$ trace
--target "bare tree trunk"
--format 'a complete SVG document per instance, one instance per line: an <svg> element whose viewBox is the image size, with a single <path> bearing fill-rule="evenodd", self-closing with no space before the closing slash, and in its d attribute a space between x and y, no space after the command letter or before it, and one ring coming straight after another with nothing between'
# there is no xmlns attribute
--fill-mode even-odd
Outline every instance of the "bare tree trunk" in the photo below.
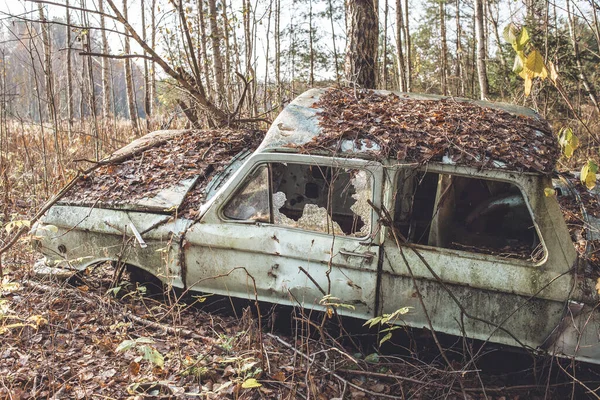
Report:
<svg viewBox="0 0 600 400"><path fill-rule="evenodd" d="M109 70L109 65L110 59L103 57L101 61L101 70L102 92L102 105L103 117L106 123L110 118L112 112L111 101L110 77ZM100 15L101 36L102 42L102 52L105 54L109 54L108 42L106 32L105 17ZM98 7L100 12L104 13L104 0L98 0Z"/></svg>
<svg viewBox="0 0 600 400"><path fill-rule="evenodd" d="M211 92L212 92L211 88L210 69L209 71L208 54L206 44L207 40L206 27L204 16L205 16L203 1L199 1L198 4L198 14L201 38L200 39L200 44L201 56L198 61L198 62L202 63L208 98L212 98ZM199 75L196 79L200 79Z"/></svg>
<svg viewBox="0 0 600 400"><path fill-rule="evenodd" d="M254 55L253 46L253 30L251 26L251 19L252 11L250 0L243 0L243 18L245 47L246 67L246 76L253 81L250 85L250 89L247 97L248 109L251 114L251 116L254 109L253 101L255 94L255 72L253 68L253 53Z"/></svg>
<svg viewBox="0 0 600 400"><path fill-rule="evenodd" d="M275 27L275 78L277 89L277 103L280 108L282 104L282 94L281 71L281 45L280 38L281 34L280 30L281 8L281 0L276 0ZM336 67L336 75L337 73L337 65Z"/></svg>
<svg viewBox="0 0 600 400"><path fill-rule="evenodd" d="M129 58L124 60L124 64L126 84L126 90L128 109L129 116L131 123L132 128L136 136L139 134L137 123L137 111L135 101L134 85L131 66L131 62ZM123 17L128 21L128 9L127 0L123 0ZM125 50L125 54L129 54L131 53L129 36L125 36Z"/></svg>
<svg viewBox="0 0 600 400"><path fill-rule="evenodd" d="M570 0L566 0L566 4L570 37L571 41L574 59L575 59L578 72L579 78L589 98L597 112L600 112L600 106L596 94L595 88L590 83L584 70L581 60L578 41L576 36L574 19L571 11Z"/></svg>
<svg viewBox="0 0 600 400"><path fill-rule="evenodd" d="M310 65L309 84L312 88L314 85L314 55L315 57L314 50L313 23L312 0L308 0L309 2L309 59Z"/></svg>
<svg viewBox="0 0 600 400"><path fill-rule="evenodd" d="M475 19L475 24L477 48L477 70L480 92L480 99L487 99L489 90L486 67L485 36L484 38L484 20L482 0L475 0L475 11L474 15Z"/></svg>
<svg viewBox="0 0 600 400"><path fill-rule="evenodd" d="M222 105L225 97L225 90L222 58L220 44L221 36L217 22L217 17L216 0L208 0L210 17L211 40L213 57L213 72L215 80L215 89L217 100L217 105Z"/></svg>
<svg viewBox="0 0 600 400"><path fill-rule="evenodd" d="M61 155L61 147L59 141L59 135L58 122L54 92L51 52L51 46L50 37L48 29L49 25L45 23L46 19L42 3L38 3L38 9L40 21L42 21L41 26L42 40L44 51L44 66L45 86L48 116L52 120L54 135L54 145L57 157L60 163Z"/></svg>
<svg viewBox="0 0 600 400"><path fill-rule="evenodd" d="M509 78L508 74L509 68L504 53L502 49L502 43L499 32L498 19L493 14L490 7L488 7L489 17L490 21L492 22L495 38L497 45L497 51L499 56L500 64L502 68L502 74L504 82L504 85L500 85L500 90L502 98L505 96L504 87L509 88Z"/></svg>
<svg viewBox="0 0 600 400"><path fill-rule="evenodd" d="M155 112L156 84L156 68L154 59L150 63L151 73L150 95L149 112L152 116ZM151 0L151 45L154 50L156 47L156 0Z"/></svg>
<svg viewBox="0 0 600 400"><path fill-rule="evenodd" d="M222 0L222 6L223 8L222 13L224 32L223 37L226 51L225 64L225 81L228 82L232 75L231 66L231 62L232 58L229 35L230 26L229 25L229 19L227 13L227 4L226 0ZM233 98L232 91L231 87L226 91L227 95L227 100L228 104L233 104Z"/></svg>
<svg viewBox="0 0 600 400"><path fill-rule="evenodd" d="M404 38L406 49L405 56L406 66L405 70L406 74L406 91L410 92L412 88L412 55L411 40L409 22L409 0L405 0L404 13Z"/></svg>
<svg viewBox="0 0 600 400"><path fill-rule="evenodd" d="M388 73L387 66L388 40L387 36L388 30L388 17L389 7L388 0L385 0L384 5L384 19L383 52L383 67L382 65L383 72L382 76L383 80L383 84L381 85L384 89L388 90Z"/></svg>
<svg viewBox="0 0 600 400"><path fill-rule="evenodd" d="M347 33L347 41L345 67L345 71L346 79L355 84L365 88L376 88L377 84L377 65L378 29L377 9L373 0L348 0L346 13L348 22Z"/></svg>
<svg viewBox="0 0 600 400"><path fill-rule="evenodd" d="M404 57L404 49L403 51L404 44L402 39L404 27L402 5L402 0L396 0L396 45L397 49L396 54L396 60L398 72L398 79L401 92L402 91L407 91L406 76L406 67Z"/></svg>
<svg viewBox="0 0 600 400"><path fill-rule="evenodd" d="M442 95L447 95L448 93L447 77L448 63L447 56L448 52L447 48L446 27L446 19L445 0L438 0L439 4L440 22L441 53L440 55L441 61L440 73L441 91Z"/></svg>
<svg viewBox="0 0 600 400"><path fill-rule="evenodd" d="M67 101L67 109L68 137L69 145L72 144L73 136L73 92L72 69L72 59L71 36L71 19L69 6L69 0L66 0L66 21L67 25L66 29L67 53L66 59Z"/></svg>
<svg viewBox="0 0 600 400"><path fill-rule="evenodd" d="M336 41L334 21L333 9L332 0L328 0L329 13L329 17L331 26L332 34L333 51L334 57L334 62L336 78L336 81L339 85L340 81L340 75L339 58L336 45Z"/></svg>
<svg viewBox="0 0 600 400"><path fill-rule="evenodd" d="M462 30L460 20L460 0L456 0L456 9L455 13L456 27L456 67L455 74L457 77L458 81L456 93L457 96L465 96L465 81L463 64L464 57L462 45Z"/></svg>
<svg viewBox="0 0 600 400"><path fill-rule="evenodd" d="M144 64L144 108L146 131L150 131L150 119L152 111L150 103L151 101L151 84L150 80L148 62L147 58L144 58L143 62ZM147 39L145 13L146 13L144 0L140 0L141 11L142 33L142 39L145 43ZM147 52L144 50L143 54L147 57Z"/></svg>
<svg viewBox="0 0 600 400"><path fill-rule="evenodd" d="M83 68L87 73L87 81L82 82L82 86L87 82L88 102L90 112L92 128L92 132L94 139L94 151L95 159L99 161L101 154L101 141L97 118L95 88L92 61L92 57L86 57L82 60L83 64ZM83 43L84 51L92 52L91 40L91 36L88 32L85 36ZM82 11L82 22L85 26L89 26L89 22L86 11ZM82 10L86 10L86 5L85 0L81 0L81 6Z"/></svg>
<svg viewBox="0 0 600 400"><path fill-rule="evenodd" d="M265 112L270 108L268 105L268 99L270 91L268 90L270 85L269 78L269 67L270 45L270 40L267 40L266 46L265 61L265 72L263 96L263 108ZM271 22L272 14L273 0L270 0L268 8L267 25L267 29L266 34L267 38L271 38Z"/></svg>

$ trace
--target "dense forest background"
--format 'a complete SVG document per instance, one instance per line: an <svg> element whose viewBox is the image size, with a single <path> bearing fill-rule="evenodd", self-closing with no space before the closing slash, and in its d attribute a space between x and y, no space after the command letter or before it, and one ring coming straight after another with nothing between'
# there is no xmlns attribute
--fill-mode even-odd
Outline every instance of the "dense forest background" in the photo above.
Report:
<svg viewBox="0 0 600 400"><path fill-rule="evenodd" d="M38 205L90 160L97 160L136 137L154 129L251 125L264 129L287 103L309 86L350 85L488 99L530 106L552 121L556 131L567 126L580 138L579 159L596 159L600 46L600 4L595 0L540 1L486 0L349 0L345 2L330 0L81 0L5 2L0 21L0 171L5 224L12 219L9 211L17 204ZM536 68L526 63L528 55L538 55Z"/></svg>

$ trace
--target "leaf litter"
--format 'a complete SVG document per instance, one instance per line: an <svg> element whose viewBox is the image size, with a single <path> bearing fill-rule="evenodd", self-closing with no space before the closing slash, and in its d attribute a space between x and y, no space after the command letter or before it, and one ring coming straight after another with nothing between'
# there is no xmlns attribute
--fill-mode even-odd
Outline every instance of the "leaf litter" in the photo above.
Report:
<svg viewBox="0 0 600 400"><path fill-rule="evenodd" d="M341 345L340 338L303 331L309 325L302 309L293 309L296 335L274 331L267 318L263 315L264 326L260 327L253 304L237 316L213 310L230 304L227 298L219 298L208 311L194 304L195 296L175 297L171 294L146 296L137 284L120 282L118 296L110 295L115 270L107 264L72 278L68 282L51 279L36 281L23 269L10 271L9 278L23 283L16 289L1 295L11 314L25 321L43 320L43 323L10 328L0 335L0 399L174 399L316 399L433 398L464 399L455 371L451 371L441 360L422 361L417 348L404 355L379 354L375 346L365 345L361 352ZM524 382L469 369L461 372L461 378L469 399L561 398L561 385L534 384L510 387ZM160 354L160 362L143 354ZM0 327L13 322L0 317ZM526 375L521 370L519 379Z"/></svg>
<svg viewBox="0 0 600 400"><path fill-rule="evenodd" d="M151 198L163 189L175 186L182 181L196 177L200 177L187 196L180 212L186 215L202 203L207 183L225 167L234 156L242 151L256 149L264 136L263 131L215 129L216 130L192 130L184 131L141 152L132 154L128 159L119 163L104 165L82 179L61 199L61 203L90 205L97 203L107 207L131 203L143 198Z"/></svg>
<svg viewBox="0 0 600 400"><path fill-rule="evenodd" d="M326 149L337 151L343 139L375 141L382 149L374 154L377 158L390 158L406 162L425 163L431 161L441 161L445 158L453 163L491 169L495 162L502 162L510 170L537 172L547 174L552 172L560 154L557 139L545 120L513 114L496 108L484 107L471 102L449 98L438 100L423 100L372 91L345 89L330 89L321 96L313 107L321 109L318 113L322 133L303 146L304 149Z"/></svg>

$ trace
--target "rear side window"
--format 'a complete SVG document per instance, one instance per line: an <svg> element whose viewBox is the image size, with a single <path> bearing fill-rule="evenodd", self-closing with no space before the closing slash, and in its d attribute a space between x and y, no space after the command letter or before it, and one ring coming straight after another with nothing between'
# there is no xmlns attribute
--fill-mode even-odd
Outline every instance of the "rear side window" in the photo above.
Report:
<svg viewBox="0 0 600 400"><path fill-rule="evenodd" d="M544 250L534 225L529 209L519 188L512 183L453 175L410 171L406 170L399 173L395 198L394 226L409 242L444 248L456 249L471 252L532 261L536 262L544 258Z"/></svg>

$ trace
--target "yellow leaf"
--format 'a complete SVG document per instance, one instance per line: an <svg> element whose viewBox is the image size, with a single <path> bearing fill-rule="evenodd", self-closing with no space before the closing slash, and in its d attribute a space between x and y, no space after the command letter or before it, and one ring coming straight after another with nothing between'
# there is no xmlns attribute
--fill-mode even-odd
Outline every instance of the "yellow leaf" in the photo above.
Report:
<svg viewBox="0 0 600 400"><path fill-rule="evenodd" d="M550 197L555 196L555 189L550 187L544 189L544 193L546 197Z"/></svg>
<svg viewBox="0 0 600 400"><path fill-rule="evenodd" d="M525 86L524 88L525 96L529 96L531 92L533 80L532 79L529 75L526 75L524 84Z"/></svg>
<svg viewBox="0 0 600 400"><path fill-rule="evenodd" d="M523 66L524 56L522 52L517 52L514 63L513 68L513 72L520 74L523 70Z"/></svg>
<svg viewBox="0 0 600 400"><path fill-rule="evenodd" d="M48 320L43 317L39 315L33 315L28 318L27 319L28 322L34 322L37 328L44 326L48 324Z"/></svg>
<svg viewBox="0 0 600 400"><path fill-rule="evenodd" d="M242 388L246 389L249 388L255 388L260 387L263 385L257 381L257 380L253 378L249 378L244 381L242 385Z"/></svg>
<svg viewBox="0 0 600 400"><path fill-rule="evenodd" d="M582 167L581 172L580 180L589 190L593 189L596 185L596 175L598 167L592 160L590 160Z"/></svg>
<svg viewBox="0 0 600 400"><path fill-rule="evenodd" d="M533 50L527 57L524 64L524 69L530 76L534 77L539 77L544 80L548 75L548 71L545 65L544 60L542 56L537 50Z"/></svg>
<svg viewBox="0 0 600 400"><path fill-rule="evenodd" d="M597 282L596 283L595 288L600 295L600 278L597 278Z"/></svg>

